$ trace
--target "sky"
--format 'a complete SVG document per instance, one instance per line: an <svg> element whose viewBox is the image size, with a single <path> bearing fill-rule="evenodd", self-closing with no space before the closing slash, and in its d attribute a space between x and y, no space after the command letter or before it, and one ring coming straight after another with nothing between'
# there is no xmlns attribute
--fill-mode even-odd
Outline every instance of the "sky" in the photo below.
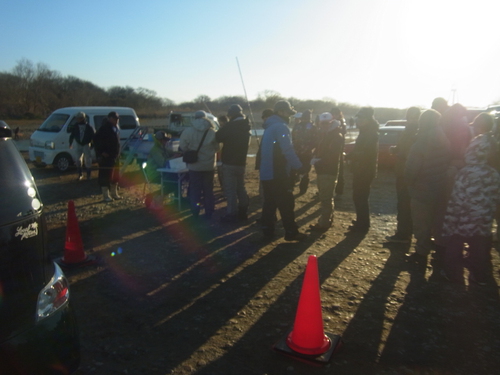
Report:
<svg viewBox="0 0 500 375"><path fill-rule="evenodd" d="M437 96L472 107L483 107L500 101L500 1L492 0L459 1L455 0L239 0L87 0L83 1L51 0L0 0L0 72L10 72L21 59L44 64L66 76L74 76L102 87L123 86L153 90L160 97L179 103L192 100L202 94L214 99L223 96L246 96L252 100L270 90L287 97L302 99L329 99L339 102L380 107L406 108L413 105L428 107Z"/></svg>

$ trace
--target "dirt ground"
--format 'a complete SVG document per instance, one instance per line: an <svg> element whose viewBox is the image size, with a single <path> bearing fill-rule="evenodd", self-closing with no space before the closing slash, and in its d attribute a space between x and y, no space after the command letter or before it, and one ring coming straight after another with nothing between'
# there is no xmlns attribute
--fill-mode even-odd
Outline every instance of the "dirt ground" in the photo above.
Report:
<svg viewBox="0 0 500 375"><path fill-rule="evenodd" d="M381 170L373 185L371 197L372 228L366 235L347 233L347 228L354 216L351 197L350 174L346 173L345 194L336 198L335 225L325 234L312 234L302 243L284 242L281 226L276 240L266 244L258 241L260 234L256 219L260 217L261 204L253 158L249 158L247 185L251 201L249 221L243 224L221 224L218 219L224 214L225 202L217 185L217 211L211 221L193 222L186 204L179 213L174 205L166 205L162 212L152 212L142 204L144 181L137 167L127 171L122 180L122 201L102 204L94 170L91 181L75 181L74 170L62 175L51 167L32 170L47 212L51 253L55 259L63 255L68 200L74 200L86 254L98 256L98 264L65 271L71 282L71 293L81 332L82 360L79 374L237 374L241 375L316 374L498 374L500 369L499 251L492 248L494 282L487 286L470 285L462 289L437 277L431 263L423 270L405 260L411 246L385 242L385 237L395 232L395 181L391 171ZM278 354L270 348L293 326L308 257L313 254L318 258L324 331L342 336L343 345L328 364L318 368ZM318 218L315 176L311 171L312 182L306 195L296 197L296 216L303 232Z"/></svg>

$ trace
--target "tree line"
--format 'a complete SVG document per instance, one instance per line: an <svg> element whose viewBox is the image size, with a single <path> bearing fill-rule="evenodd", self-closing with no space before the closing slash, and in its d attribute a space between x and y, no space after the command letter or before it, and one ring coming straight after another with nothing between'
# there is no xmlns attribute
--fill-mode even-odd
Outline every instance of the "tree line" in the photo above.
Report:
<svg viewBox="0 0 500 375"><path fill-rule="evenodd" d="M171 111L185 111L204 110L217 116L225 113L231 104L240 104L244 109L245 114L253 114L257 123L260 119L260 113L266 108L273 108L276 101L284 99L289 100L298 112L310 109L316 114L328 111L334 106L339 106L347 118L354 116L359 107L348 103L338 103L334 99L326 98L322 100L304 100L291 97L287 99L274 90L266 90L260 93L257 98L248 102L244 96L224 96L214 99L206 95L200 95L192 101L177 104L168 98L160 98L155 91L144 88L137 88L116 86L105 89L91 82L72 76L63 76L57 71L52 70L45 64L40 62L36 64L27 59L21 59L10 72L0 72L0 118L7 119L42 119L58 108L73 106L122 106L134 108L141 118L164 117ZM376 115L380 122L404 117L404 110L392 108L376 108Z"/></svg>

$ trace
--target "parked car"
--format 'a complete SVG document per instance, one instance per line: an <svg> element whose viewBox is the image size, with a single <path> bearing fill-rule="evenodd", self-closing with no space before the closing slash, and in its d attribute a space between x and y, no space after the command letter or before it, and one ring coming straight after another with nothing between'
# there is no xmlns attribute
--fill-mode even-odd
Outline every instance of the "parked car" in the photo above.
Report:
<svg viewBox="0 0 500 375"><path fill-rule="evenodd" d="M396 145L403 132L405 128L404 126L381 126L379 129L379 143L378 162L379 166L384 167L393 167L396 161L395 156L390 153L390 147ZM345 145L344 151L346 155L351 152L354 148L355 142L350 142Z"/></svg>
<svg viewBox="0 0 500 375"><path fill-rule="evenodd" d="M394 126L406 126L406 120L389 120L384 124L380 126L387 126L385 127Z"/></svg>
<svg viewBox="0 0 500 375"><path fill-rule="evenodd" d="M44 210L36 185L28 167L16 147L12 139L12 132L8 126L1 125L0 130L0 172L2 176L0 187L0 283L0 374L70 374L78 368L80 360L79 336L74 312L70 300L69 283L61 270L49 257L48 236Z"/></svg>

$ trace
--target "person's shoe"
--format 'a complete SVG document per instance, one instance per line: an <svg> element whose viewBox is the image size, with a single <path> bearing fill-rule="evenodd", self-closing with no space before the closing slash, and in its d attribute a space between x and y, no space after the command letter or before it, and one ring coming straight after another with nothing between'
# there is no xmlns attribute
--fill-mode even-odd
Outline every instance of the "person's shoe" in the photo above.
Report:
<svg viewBox="0 0 500 375"><path fill-rule="evenodd" d="M90 180L91 178L91 172L89 169L87 172L87 180Z"/></svg>
<svg viewBox="0 0 500 375"><path fill-rule="evenodd" d="M107 187L101 187L102 192L103 196L103 201L106 202L112 202L113 200L111 196L110 195L109 188Z"/></svg>
<svg viewBox="0 0 500 375"><path fill-rule="evenodd" d="M118 194L118 184L112 184L111 186L110 193L111 197L115 200L120 200L124 198Z"/></svg>
<svg viewBox="0 0 500 375"><path fill-rule="evenodd" d="M76 179L76 181L81 181L83 179L83 175L81 174L80 173Z"/></svg>
<svg viewBox="0 0 500 375"><path fill-rule="evenodd" d="M302 241L309 237L305 234L297 231L298 232L290 233L286 233L284 238L286 242L287 241Z"/></svg>
<svg viewBox="0 0 500 375"><path fill-rule="evenodd" d="M325 227L318 225L320 224L316 224L314 225L310 225L310 227L309 227L312 232L323 233L329 230L331 228L329 227Z"/></svg>
<svg viewBox="0 0 500 375"><path fill-rule="evenodd" d="M411 238L406 237L396 234L392 236L386 236L386 238L387 242L396 243L407 243L405 244L411 243Z"/></svg>

